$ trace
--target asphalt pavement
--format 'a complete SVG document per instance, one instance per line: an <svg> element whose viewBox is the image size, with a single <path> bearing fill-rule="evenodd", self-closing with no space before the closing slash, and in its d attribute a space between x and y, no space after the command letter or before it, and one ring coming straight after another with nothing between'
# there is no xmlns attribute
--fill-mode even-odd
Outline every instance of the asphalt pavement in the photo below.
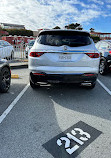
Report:
<svg viewBox="0 0 111 158"><path fill-rule="evenodd" d="M39 88L34 90L29 86L29 73L28 69L22 69L11 70L14 75L15 73L19 75L19 79L12 79L11 88L7 94L0 94L0 120L2 120L0 124L0 158L70 158L74 157L81 158L110 158L111 156L111 96L109 92L111 91L111 86L110 82L111 76L111 72L106 76L98 76L99 81L94 89L90 90L71 84L63 84L43 85ZM102 85L99 85L101 81Z"/></svg>

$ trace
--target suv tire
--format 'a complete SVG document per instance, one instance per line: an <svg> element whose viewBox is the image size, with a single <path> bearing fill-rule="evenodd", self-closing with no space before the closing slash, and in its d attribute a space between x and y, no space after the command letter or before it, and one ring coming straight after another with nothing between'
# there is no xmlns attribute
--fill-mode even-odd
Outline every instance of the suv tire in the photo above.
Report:
<svg viewBox="0 0 111 158"><path fill-rule="evenodd" d="M33 83L30 79L30 86L34 89L41 87L39 86L41 85L37 83Z"/></svg>
<svg viewBox="0 0 111 158"><path fill-rule="evenodd" d="M40 83L39 85L38 83L34 81L34 77L31 76L31 73L30 75L30 80L29 78L30 82L30 86L34 89L40 87Z"/></svg>
<svg viewBox="0 0 111 158"><path fill-rule="evenodd" d="M93 89L95 87L96 83L97 82L95 82L91 83L91 86L89 88L89 89Z"/></svg>
<svg viewBox="0 0 111 158"><path fill-rule="evenodd" d="M108 73L108 67L107 63L105 59L101 59L100 62L99 69L99 73L102 75L104 75Z"/></svg>
<svg viewBox="0 0 111 158"><path fill-rule="evenodd" d="M10 70L6 67L5 66L2 70L2 79L0 85L0 92L4 93L7 92L10 87L11 79L11 75Z"/></svg>

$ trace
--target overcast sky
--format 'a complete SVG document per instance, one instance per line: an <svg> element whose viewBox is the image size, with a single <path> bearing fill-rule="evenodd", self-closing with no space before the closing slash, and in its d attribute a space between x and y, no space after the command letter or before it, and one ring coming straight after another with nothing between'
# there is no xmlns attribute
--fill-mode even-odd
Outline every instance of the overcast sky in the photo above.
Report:
<svg viewBox="0 0 111 158"><path fill-rule="evenodd" d="M0 22L8 23L21 24L25 25L26 29L36 30L40 28L52 28L56 26L59 26L63 28L63 27L69 23L76 23L76 22L81 24L85 30L89 31L91 27L95 29L95 31L107 32L111 32L111 0L0 0Z"/></svg>

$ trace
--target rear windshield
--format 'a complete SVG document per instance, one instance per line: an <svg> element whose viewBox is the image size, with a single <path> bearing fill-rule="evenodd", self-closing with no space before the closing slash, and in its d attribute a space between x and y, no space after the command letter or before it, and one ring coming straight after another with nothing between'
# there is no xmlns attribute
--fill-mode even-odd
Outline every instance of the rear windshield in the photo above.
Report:
<svg viewBox="0 0 111 158"><path fill-rule="evenodd" d="M89 34L84 32L64 31L53 32L49 31L51 32L45 31L47 32L42 32L39 36L37 42L44 45L57 46L67 45L71 47L75 47L82 46L90 45L91 43L91 39Z"/></svg>

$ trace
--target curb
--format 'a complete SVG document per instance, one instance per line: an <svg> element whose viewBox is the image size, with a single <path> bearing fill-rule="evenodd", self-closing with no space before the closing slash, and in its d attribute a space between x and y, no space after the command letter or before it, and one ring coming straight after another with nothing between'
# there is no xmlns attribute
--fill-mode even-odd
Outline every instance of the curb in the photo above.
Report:
<svg viewBox="0 0 111 158"><path fill-rule="evenodd" d="M19 75L15 74L11 74L11 78L14 79L19 79Z"/></svg>
<svg viewBox="0 0 111 158"><path fill-rule="evenodd" d="M28 64L24 65L13 65L11 66L10 64L11 69L19 69L24 68L28 68Z"/></svg>

